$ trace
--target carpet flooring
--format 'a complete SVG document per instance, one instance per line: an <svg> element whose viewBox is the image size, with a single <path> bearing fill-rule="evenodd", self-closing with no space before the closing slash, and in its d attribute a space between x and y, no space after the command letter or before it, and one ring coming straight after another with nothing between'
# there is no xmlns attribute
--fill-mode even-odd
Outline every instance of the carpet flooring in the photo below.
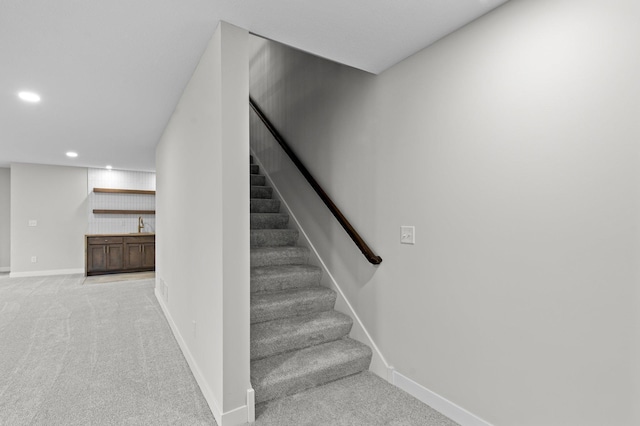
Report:
<svg viewBox="0 0 640 426"><path fill-rule="evenodd" d="M154 279L83 285L84 277L80 275L28 278L9 278L0 274L0 425L14 426L101 425L217 425L153 294ZM256 426L456 426L454 422L370 372L366 371L295 395L256 405Z"/></svg>
<svg viewBox="0 0 640 426"><path fill-rule="evenodd" d="M215 421L166 322L153 293L154 280L127 281L98 285L82 285L84 277L80 275L34 278L1 278L0 284L0 425L214 425Z"/></svg>
<svg viewBox="0 0 640 426"><path fill-rule="evenodd" d="M256 419L255 426L318 426L322 425L341 426L454 426L458 424L372 373L367 371L293 395L256 405Z"/></svg>

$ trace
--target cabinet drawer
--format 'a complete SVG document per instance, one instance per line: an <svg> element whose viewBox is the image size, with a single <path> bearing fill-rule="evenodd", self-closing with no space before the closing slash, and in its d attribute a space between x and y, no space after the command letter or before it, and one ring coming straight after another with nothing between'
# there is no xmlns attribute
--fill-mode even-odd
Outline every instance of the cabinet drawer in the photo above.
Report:
<svg viewBox="0 0 640 426"><path fill-rule="evenodd" d="M91 245L102 244L108 244L123 243L123 237L88 237L87 240L87 244Z"/></svg>
<svg viewBox="0 0 640 426"><path fill-rule="evenodd" d="M155 242L155 236L143 236L139 237L126 237L124 238L124 242L130 244L153 243Z"/></svg>

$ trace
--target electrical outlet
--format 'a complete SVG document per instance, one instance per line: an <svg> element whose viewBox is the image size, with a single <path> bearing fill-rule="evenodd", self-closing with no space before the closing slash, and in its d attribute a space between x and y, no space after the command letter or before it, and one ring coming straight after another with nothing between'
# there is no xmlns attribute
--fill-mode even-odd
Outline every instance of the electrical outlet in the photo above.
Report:
<svg viewBox="0 0 640 426"><path fill-rule="evenodd" d="M37 261L37 256L33 256L32 255L31 260L32 263L36 263Z"/></svg>
<svg viewBox="0 0 640 426"><path fill-rule="evenodd" d="M33 219L32 219L28 221L28 225L29 227L33 227L37 226L37 220Z"/></svg>
<svg viewBox="0 0 640 426"><path fill-rule="evenodd" d="M415 226L401 226L401 244L415 244Z"/></svg>

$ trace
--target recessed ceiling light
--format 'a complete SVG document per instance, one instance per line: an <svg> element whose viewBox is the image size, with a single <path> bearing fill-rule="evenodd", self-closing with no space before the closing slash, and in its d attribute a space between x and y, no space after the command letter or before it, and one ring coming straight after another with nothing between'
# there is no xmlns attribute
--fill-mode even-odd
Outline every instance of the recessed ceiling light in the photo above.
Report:
<svg viewBox="0 0 640 426"><path fill-rule="evenodd" d="M76 152L70 151L66 153L66 156L71 158L75 158L79 156L78 155Z"/></svg>
<svg viewBox="0 0 640 426"><path fill-rule="evenodd" d="M107 165L106 168L108 170L112 170L112 166L111 165Z"/></svg>
<svg viewBox="0 0 640 426"><path fill-rule="evenodd" d="M23 91L18 93L18 97L23 100L27 102L31 102L34 103L40 102L41 98L40 97L37 93L25 91Z"/></svg>

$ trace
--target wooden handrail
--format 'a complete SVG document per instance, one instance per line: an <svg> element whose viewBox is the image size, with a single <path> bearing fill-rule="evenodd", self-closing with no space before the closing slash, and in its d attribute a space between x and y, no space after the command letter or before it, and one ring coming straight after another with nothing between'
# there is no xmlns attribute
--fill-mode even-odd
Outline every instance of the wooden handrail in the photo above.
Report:
<svg viewBox="0 0 640 426"><path fill-rule="evenodd" d="M382 258L374 253L334 203L313 177L297 156L251 97L250 96L249 101L251 107L263 123L308 182L329 209L369 262L375 265L382 263Z"/></svg>

